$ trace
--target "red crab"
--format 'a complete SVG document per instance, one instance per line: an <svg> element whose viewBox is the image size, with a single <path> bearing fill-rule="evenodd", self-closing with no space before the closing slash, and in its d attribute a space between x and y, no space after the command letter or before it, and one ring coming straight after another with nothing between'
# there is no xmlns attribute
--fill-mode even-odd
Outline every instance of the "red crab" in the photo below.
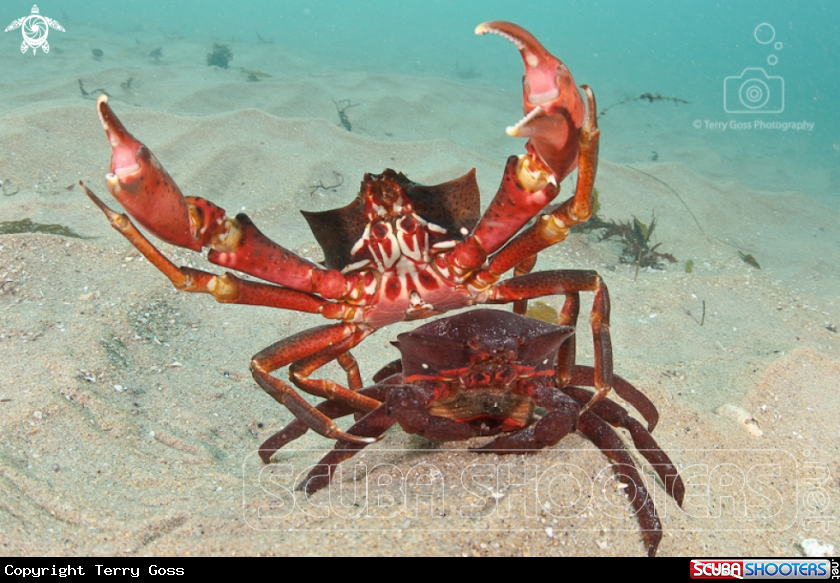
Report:
<svg viewBox="0 0 840 583"><path fill-rule="evenodd" d="M608 425L626 429L640 453L647 459L673 498L682 506L685 489L677 469L650 435L659 418L655 407L643 394L617 375L613 377L615 391L645 416L650 427L646 429L623 408L609 399L600 400L584 413L580 409L592 401L593 393L576 385L594 385L594 370L564 358L575 329L496 310L479 309L436 320L397 337L401 360L388 365L373 378L379 382L360 392L382 404L359 420L347 431L352 435L378 438L396 422L407 432L435 441L457 441L479 436L504 434L473 450L500 454L527 453L551 446L576 429L608 455L641 523L648 554L653 557L663 534L653 501L620 438ZM365 444L340 440L296 488L312 493L328 485L338 464L356 454ZM261 454L268 456L306 431L305 423L294 421L263 446ZM352 407L327 400L316 408L332 419L356 413ZM535 415L535 406L546 410L541 417Z"/></svg>
<svg viewBox="0 0 840 583"><path fill-rule="evenodd" d="M546 271L530 274L538 252L566 237L569 227L586 221L592 212L599 137L594 94L584 85L585 104L567 67L524 29L508 22L494 21L477 26L476 34L494 33L511 40L520 51L524 62L524 118L507 130L510 135L528 138L525 155L509 157L499 190L482 216L474 172L438 186L422 186L387 168L381 175L365 174L358 197L344 208L318 213L303 213L325 253L323 265L305 259L266 238L244 213L229 218L223 209L202 198L185 197L148 148L132 136L115 115L104 94L97 101L97 110L113 150L106 186L131 217L160 240L198 252L209 246L208 261L262 279L265 283L176 266L155 248L124 214L115 213L85 187L87 194L116 228L180 290L211 294L218 302L269 306L319 314L339 322L313 328L279 341L253 357L250 368L257 383L309 427L325 436L355 443L369 443L372 439L349 435L309 403L292 386L270 373L288 365L292 384L306 392L366 413L377 409L381 402L358 391L364 386L351 349L376 330L395 322L422 318L475 304L515 302L514 311L524 314L527 299L553 294L567 295L560 324L575 324L579 291L595 292L591 324L595 345L594 398L587 407L606 396L613 383L608 291L596 271ZM577 167L579 172L574 196L521 232L522 227L558 195L560 182ZM348 388L332 381L309 378L315 370L336 359L348 374ZM513 268L515 277L498 281Z"/></svg>

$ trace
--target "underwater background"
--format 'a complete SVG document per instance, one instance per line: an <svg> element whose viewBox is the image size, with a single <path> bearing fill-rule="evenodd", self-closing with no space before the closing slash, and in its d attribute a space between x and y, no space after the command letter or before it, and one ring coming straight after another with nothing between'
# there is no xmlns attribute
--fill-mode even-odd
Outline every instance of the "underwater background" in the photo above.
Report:
<svg viewBox="0 0 840 583"><path fill-rule="evenodd" d="M477 23L493 19L512 20L526 27L567 63L578 81L596 88L600 109L646 94L678 98L679 102L652 103L658 108L673 105L656 123L667 127L641 128L602 140L602 156L614 161L634 161L648 156L683 163L696 172L770 191L801 190L834 207L840 206L840 56L840 6L831 2L756 0L737 2L695 2L684 6L661 0L630 4L619 0L584 1L422 1L412 2L366 1L343 2L291 0L235 3L213 0L199 2L113 1L65 1L40 4L41 13L64 23L67 33L52 32L54 46L87 58L87 47L75 46L72 41L93 42L103 34L118 38L125 49L137 44L160 46L168 62L187 63L189 58L174 47L175 41L200 44L227 43L234 49L234 66L248 67L237 48L271 42L311 57L311 73L347 71L445 78L508 89L512 78L520 76L520 58L502 43L487 42L471 34ZM2 34L5 83L27 73L25 60L13 59L18 32ZM646 102L635 102L610 111L601 125L620 124L624 118L644 115ZM6 2L1 15L8 20L29 13L29 2ZM691 143L725 152L725 156L711 160L697 154ZM744 103L737 93L745 83L757 92ZM726 86L735 105L723 109ZM113 50L107 52L101 66L113 65ZM766 128L742 127L754 121L765 122Z"/></svg>

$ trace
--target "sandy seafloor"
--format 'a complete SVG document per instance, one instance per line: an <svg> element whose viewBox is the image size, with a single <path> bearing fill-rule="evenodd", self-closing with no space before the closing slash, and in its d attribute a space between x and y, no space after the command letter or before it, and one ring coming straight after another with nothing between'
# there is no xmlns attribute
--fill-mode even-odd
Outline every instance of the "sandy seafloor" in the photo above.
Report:
<svg viewBox="0 0 840 583"><path fill-rule="evenodd" d="M133 52L105 45L105 61L72 63L58 54L32 60L26 76L0 81L0 177L14 194L0 197L0 221L29 220L69 227L87 239L41 234L0 235L0 553L7 555L644 555L641 534L614 482L576 487L555 468L578 467L582 477L610 476L608 462L578 433L536 456L499 458L456 451L466 444L433 444L392 429L358 461L391 464L408 473L422 462L438 467L446 495L445 515L433 514L422 498L419 513L383 518L381 508L350 506L324 517L325 491L294 508L278 509L288 468L299 472L317 452L281 451L272 483L254 453L259 444L292 417L258 388L248 372L249 357L282 337L325 322L317 317L280 310L220 305L210 298L179 293L110 226L74 183L81 179L112 204L103 182L111 154L90 97L80 95L79 78L88 92L104 87L114 109L130 129L154 151L187 194L208 197L233 214L243 209L267 235L299 253L318 260L320 251L297 209L324 210L349 203L364 172L394 167L420 183L441 183L476 167L485 205L495 192L507 154L522 152L522 143L505 137L503 129L520 115L519 78L511 78L508 92L482 86L479 80L385 76L347 72L315 74L305 57L278 46L239 47L235 64L272 74L250 83L242 70L201 66L203 46L168 46L160 64L145 58L152 45ZM650 160L647 142L632 154L634 123L653 133L674 110L636 103L602 123L603 142L624 136L623 160L602 159L598 179L603 218L657 217L656 242L680 261L658 272L619 263L620 244L582 233L541 254L537 268L598 268L611 290L615 371L637 385L658 407L662 418L653 435L685 473L689 495L682 511L653 485L664 531L659 555L801 555L800 541L812 537L837 546L840 360L838 289L840 282L840 213L799 192L757 192L746 182L711 180L676 162ZM525 476L527 464L558 478L567 509L530 515L516 505L522 492L503 484L494 491L498 500L514 499L513 510L463 518L458 509L477 502L462 486L465 467L477 462ZM408 325L383 329L355 350L366 383L378 368L397 356L389 342ZM672 148L737 165L735 153L700 148L675 132L668 136ZM196 254L161 244L162 251L177 263L216 269ZM351 99L352 134L339 126L333 100ZM294 447L326 450L333 444L310 431ZM578 341L580 361L591 362L591 337L583 325ZM344 181L337 189L311 192L313 183L332 184L338 172ZM755 255L761 271L742 262L736 250ZM660 179L678 192L697 220L668 188L633 168ZM322 373L340 382L342 370L329 365Z"/></svg>

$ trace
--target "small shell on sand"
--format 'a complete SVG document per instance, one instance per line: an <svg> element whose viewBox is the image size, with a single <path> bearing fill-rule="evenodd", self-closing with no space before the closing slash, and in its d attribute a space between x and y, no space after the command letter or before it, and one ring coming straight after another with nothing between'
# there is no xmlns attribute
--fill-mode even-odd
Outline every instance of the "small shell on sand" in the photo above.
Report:
<svg viewBox="0 0 840 583"><path fill-rule="evenodd" d="M731 404L726 404L717 409L717 414L735 421L741 425L743 429L755 436L760 437L763 433L759 426L758 422L753 418L751 414L742 408Z"/></svg>
<svg viewBox="0 0 840 583"><path fill-rule="evenodd" d="M801 546L807 557L831 557L835 555L835 546L823 542L817 539L806 539L801 542Z"/></svg>

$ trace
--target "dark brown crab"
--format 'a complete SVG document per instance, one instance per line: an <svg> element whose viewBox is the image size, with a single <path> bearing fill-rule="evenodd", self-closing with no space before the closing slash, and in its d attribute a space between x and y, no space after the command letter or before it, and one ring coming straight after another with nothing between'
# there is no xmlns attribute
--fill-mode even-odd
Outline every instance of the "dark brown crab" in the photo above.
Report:
<svg viewBox="0 0 840 583"><path fill-rule="evenodd" d="M623 442L608 425L627 429L638 451L646 458L672 497L681 505L686 491L677 469L650 435L659 418L654 405L630 383L614 375L614 391L641 412L649 424L647 430L622 407L607 398L599 401L586 411L580 412L595 394L579 385L594 386L594 368L574 364L574 327L551 324L498 310L478 309L432 322L399 336L396 345L403 357L384 368L373 378L376 384L360 392L382 404L364 416L357 413L356 422L347 432L354 436L378 438L396 422L407 432L435 441L457 441L475 437L499 435L488 443L472 450L499 454L530 453L554 445L577 428L612 461L641 524L649 556L654 556L662 536L661 525L651 498ZM296 488L311 494L328 485L338 464L354 455L368 444L339 439L334 447ZM308 429L305 423L297 419L262 445L260 453L265 462L280 448L304 434ZM327 400L316 407L331 420L357 412L351 406ZM535 413L538 406L546 411L541 417Z"/></svg>

